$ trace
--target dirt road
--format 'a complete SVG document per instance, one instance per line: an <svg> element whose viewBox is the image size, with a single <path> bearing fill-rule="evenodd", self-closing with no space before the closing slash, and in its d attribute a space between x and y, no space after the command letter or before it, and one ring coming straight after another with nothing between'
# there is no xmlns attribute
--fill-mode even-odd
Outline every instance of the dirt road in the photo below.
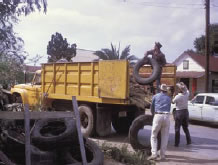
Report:
<svg viewBox="0 0 218 165"><path fill-rule="evenodd" d="M193 143L189 146L186 145L185 135L184 134L182 129L181 132L181 139L180 146L178 147L174 147L174 122L172 118L171 120L170 135L167 153L166 154L167 160L165 161L160 161L155 163L158 165L187 165L192 164L199 165L197 164L213 165L218 164L218 127L214 127L204 124L198 125L201 123L191 123L189 127ZM108 143L111 145L120 146L125 145L123 144L128 145L128 149L131 151L134 151L128 142L128 138L127 135L119 135L115 133L114 132L111 136L93 140L103 143ZM140 131L138 137L142 142L147 141L149 140L150 132L150 127L146 126L144 130ZM111 164L107 164L105 165L109 165Z"/></svg>

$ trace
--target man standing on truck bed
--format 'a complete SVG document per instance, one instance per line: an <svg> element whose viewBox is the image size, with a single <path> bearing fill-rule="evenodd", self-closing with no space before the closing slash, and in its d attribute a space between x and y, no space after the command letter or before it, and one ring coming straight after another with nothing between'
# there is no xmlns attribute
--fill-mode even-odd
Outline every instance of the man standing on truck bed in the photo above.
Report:
<svg viewBox="0 0 218 165"><path fill-rule="evenodd" d="M145 52L144 57L145 59L148 55L152 55L152 58L156 60L160 67L160 71L156 80L156 84L157 92L160 92L161 77L162 73L162 68L166 63L165 55L162 53L160 49L162 46L159 42L155 42L155 44L154 49L153 49L149 51Z"/></svg>

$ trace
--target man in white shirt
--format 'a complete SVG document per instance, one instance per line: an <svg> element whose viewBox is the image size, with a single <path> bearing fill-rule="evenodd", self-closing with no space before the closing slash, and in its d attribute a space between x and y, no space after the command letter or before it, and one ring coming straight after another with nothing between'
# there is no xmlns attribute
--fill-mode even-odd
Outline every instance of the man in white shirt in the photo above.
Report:
<svg viewBox="0 0 218 165"><path fill-rule="evenodd" d="M174 98L172 102L176 104L176 108L174 117L175 121L175 146L178 147L180 142L180 127L182 126L183 129L185 133L187 142L187 145L191 144L191 139L188 127L189 118L188 105L189 92L186 86L183 82L179 82L181 83L177 83L176 85L178 89L178 93Z"/></svg>

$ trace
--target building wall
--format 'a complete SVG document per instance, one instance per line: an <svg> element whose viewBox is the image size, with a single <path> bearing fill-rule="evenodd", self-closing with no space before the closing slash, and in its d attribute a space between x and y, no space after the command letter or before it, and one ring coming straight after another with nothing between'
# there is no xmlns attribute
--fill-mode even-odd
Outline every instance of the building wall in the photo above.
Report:
<svg viewBox="0 0 218 165"><path fill-rule="evenodd" d="M177 71L191 71L195 71L200 72L204 71L204 68L199 65L198 63L188 56L184 56L184 58L179 61L177 65L176 63L177 67ZM183 61L185 60L189 61L189 69L185 69L185 70L183 68Z"/></svg>
<svg viewBox="0 0 218 165"><path fill-rule="evenodd" d="M214 72L210 74L209 79L210 77L209 84L209 91L212 92L212 81L214 80L218 80L218 73L214 73Z"/></svg>
<svg viewBox="0 0 218 165"><path fill-rule="evenodd" d="M205 76L202 77L197 79L197 88L196 92L198 93L205 92Z"/></svg>

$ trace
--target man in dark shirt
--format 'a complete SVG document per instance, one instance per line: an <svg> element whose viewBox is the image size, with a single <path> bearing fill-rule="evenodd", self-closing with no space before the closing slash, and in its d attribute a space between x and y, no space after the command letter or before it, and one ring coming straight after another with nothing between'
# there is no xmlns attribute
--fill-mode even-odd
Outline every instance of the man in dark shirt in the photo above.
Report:
<svg viewBox="0 0 218 165"><path fill-rule="evenodd" d="M148 55L152 55L152 58L156 60L160 67L160 71L156 80L157 93L158 92L160 92L161 77L162 73L162 68L166 63L165 55L162 53L160 49L162 46L159 42L155 42L155 44L154 49L153 49L149 51L145 52L144 57L145 59Z"/></svg>

